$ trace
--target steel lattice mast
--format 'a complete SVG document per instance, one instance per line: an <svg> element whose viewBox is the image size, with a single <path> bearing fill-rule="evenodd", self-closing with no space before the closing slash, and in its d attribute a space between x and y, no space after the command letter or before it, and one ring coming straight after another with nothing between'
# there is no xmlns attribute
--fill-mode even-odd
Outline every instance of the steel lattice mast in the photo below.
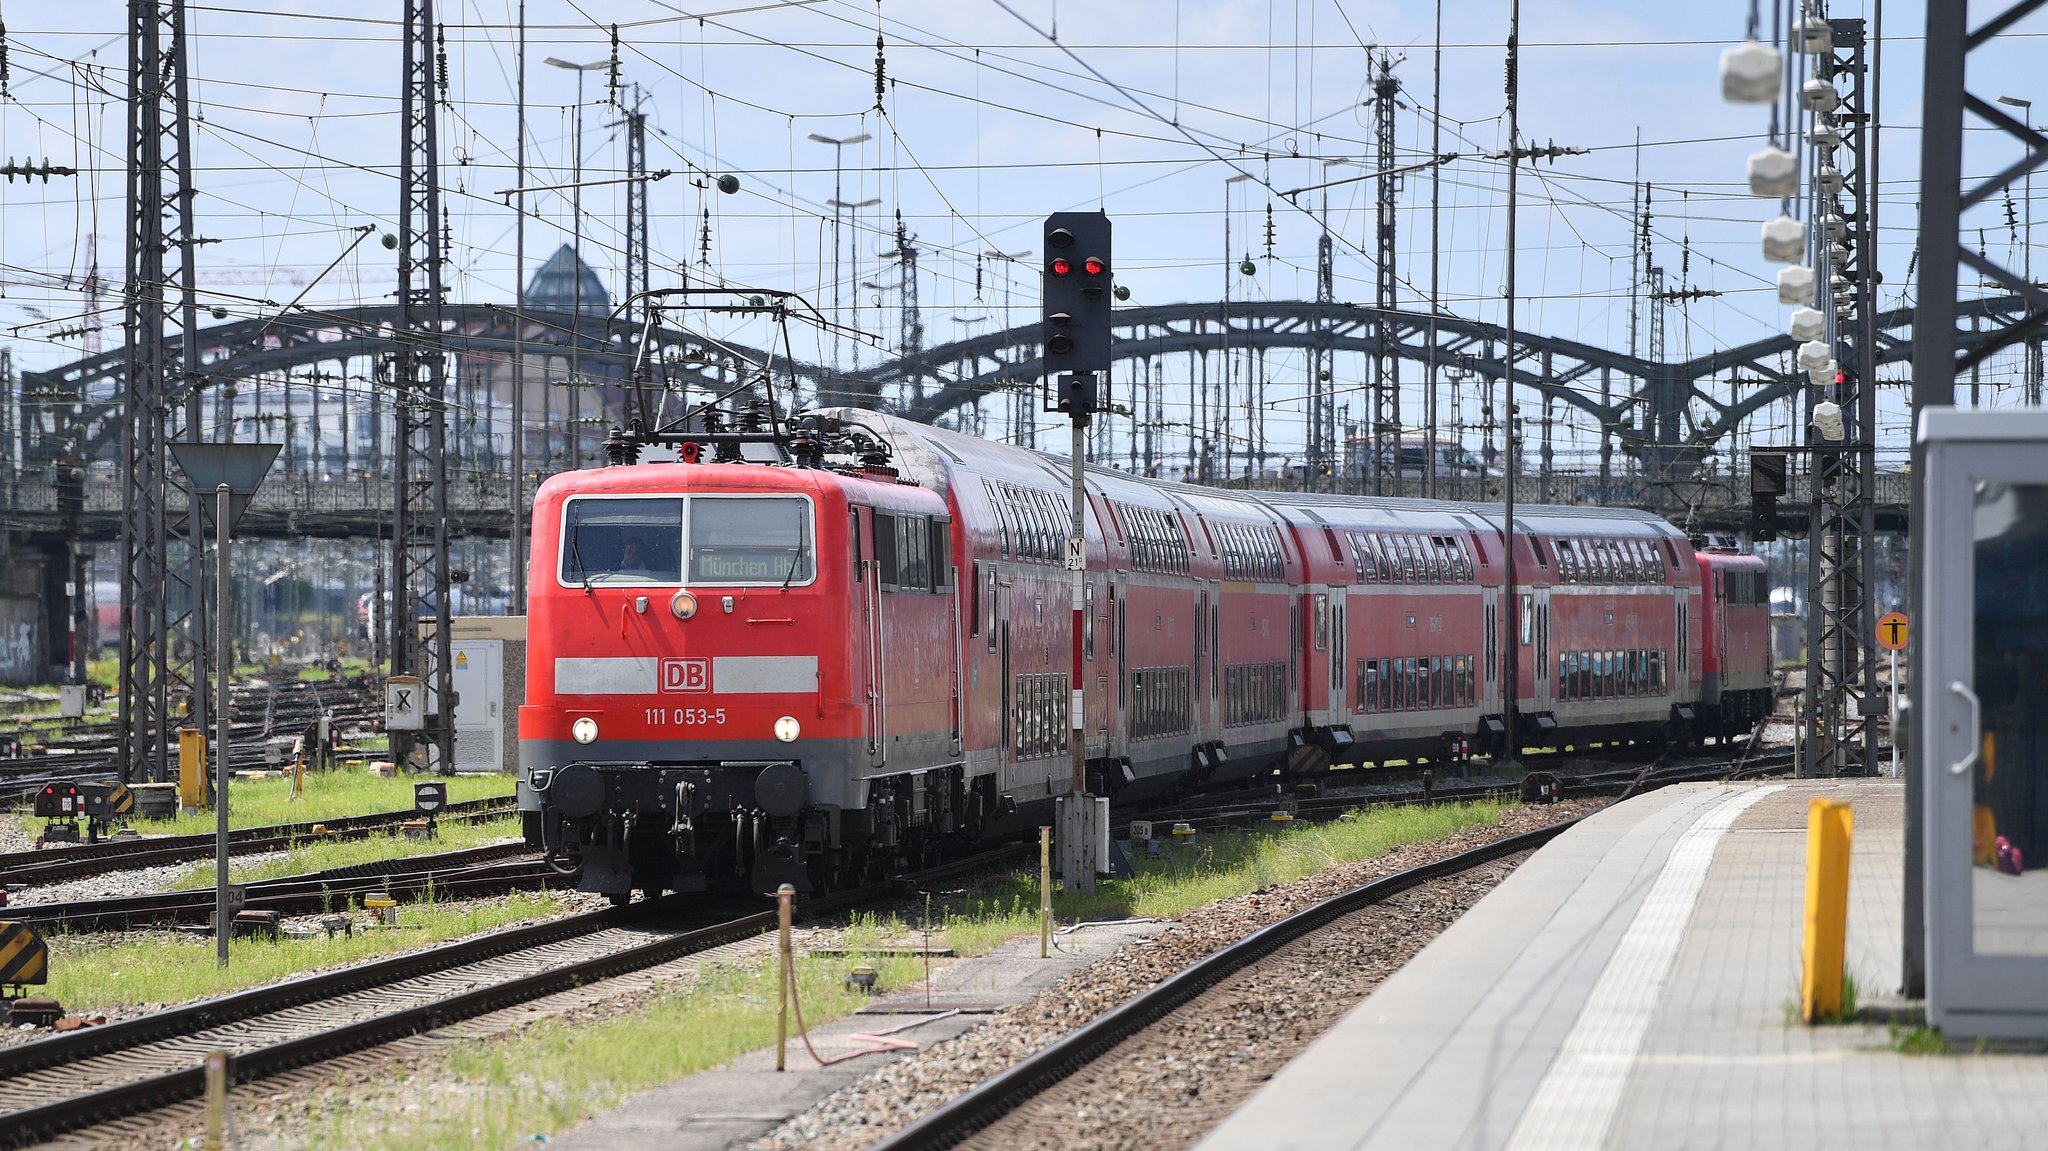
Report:
<svg viewBox="0 0 2048 1151"><path fill-rule="evenodd" d="M1380 354L1374 357L1372 379L1373 493L1399 496L1402 492L1400 382L1399 357L1392 351L1397 339L1390 315L1397 302L1397 195L1395 114L1401 83L1393 74L1393 57L1382 51L1377 61L1374 88L1378 166L1376 233L1377 281L1376 304L1382 309L1379 330Z"/></svg>
<svg viewBox="0 0 2048 1151"><path fill-rule="evenodd" d="M1876 332L1874 209L1871 180L1870 93L1862 19L1831 19L1833 50L1814 58L1822 78L1841 85L1839 108L1832 114L1842 136L1837 169L1841 195L1823 188L1816 198L1815 264L1824 285L1838 374L1812 391L1812 403L1831 400L1841 407L1846 431L1839 446L1813 440L1810 518L1808 633L1808 730L1813 738L1812 771L1819 776L1876 772L1878 716L1886 710L1879 702L1869 609L1874 551L1872 483L1875 472L1876 404L1873 367Z"/></svg>
<svg viewBox="0 0 2048 1151"><path fill-rule="evenodd" d="M404 131L398 242L398 294L402 346L394 362L396 498L393 551L398 577L393 588L390 624L391 672L428 678L432 706L420 731L392 733L395 760L405 764L424 746L436 771L453 770L453 696L450 627L446 444L446 364L442 325L443 261L437 154L433 1L407 0L401 118ZM432 640L422 639L419 628L431 621Z"/></svg>
<svg viewBox="0 0 2048 1151"><path fill-rule="evenodd" d="M166 746L176 709L189 709L185 721L203 730L207 721L205 692L198 690L206 673L205 611L202 598L204 551L194 534L200 518L196 495L182 490L168 463L167 443L177 439L198 440L200 428L192 208L183 0L129 0L128 217L126 327L128 371L123 394L122 432L124 468L121 546L122 618L118 715L122 735L121 772L125 781L168 777ZM172 358L167 329L176 329L180 354Z"/></svg>

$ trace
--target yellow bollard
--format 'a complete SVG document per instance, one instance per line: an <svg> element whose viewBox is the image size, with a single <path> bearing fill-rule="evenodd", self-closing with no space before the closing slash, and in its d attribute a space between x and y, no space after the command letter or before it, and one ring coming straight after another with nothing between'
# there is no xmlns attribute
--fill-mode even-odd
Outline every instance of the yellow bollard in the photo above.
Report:
<svg viewBox="0 0 2048 1151"><path fill-rule="evenodd" d="M1802 1017L1809 1024L1837 1019L1842 1015L1846 922L1853 821L1850 804L1815 797L1809 807L1807 874L1802 979Z"/></svg>
<svg viewBox="0 0 2048 1151"><path fill-rule="evenodd" d="M220 1151L224 1146L228 1055L224 1052L211 1052L204 1059L206 1102L204 1116L204 1140L207 1151Z"/></svg>
<svg viewBox="0 0 2048 1151"><path fill-rule="evenodd" d="M794 887L788 883L778 887L779 958L778 1034L776 1068L778 1072L786 1070L786 1045L788 1029L788 1000L794 977L793 970L792 924Z"/></svg>
<svg viewBox="0 0 2048 1151"><path fill-rule="evenodd" d="M1048 958L1051 918L1051 879L1050 874L1051 826L1042 826L1040 839L1041 855L1040 863L1041 897L1040 911L1041 925L1041 958Z"/></svg>

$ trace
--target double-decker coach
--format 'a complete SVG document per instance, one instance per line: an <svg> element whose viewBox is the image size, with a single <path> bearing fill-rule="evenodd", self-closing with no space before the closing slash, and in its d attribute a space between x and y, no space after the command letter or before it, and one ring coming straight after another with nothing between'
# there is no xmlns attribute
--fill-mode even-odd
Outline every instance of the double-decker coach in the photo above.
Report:
<svg viewBox="0 0 2048 1151"><path fill-rule="evenodd" d="M1705 676L1712 676L1706 730L1731 732L1768 705L1768 659L1737 612L1762 601L1760 563L1696 554L1683 534L1652 516L1626 510L1524 507L1516 515L1514 600L1508 600L1502 509L1432 501L1222 491L1088 468L1082 510L1085 587L1076 637L1067 549L1074 513L1069 465L1059 458L874 413L837 409L806 414L791 434L764 437L778 461L747 462L714 432L712 460L686 441L680 463L630 464L551 477L534 507L528 703L521 711L521 802L533 838L591 891L691 889L716 881L830 883L925 854L942 843L1040 822L1074 785L1072 708L1080 688L1087 790L1136 797L1281 770L1307 776L1333 765L1458 759L1474 746L1502 754L1510 697L1527 745L1683 737L1695 732ZM1502 683L1503 644L1515 645L1516 684Z"/></svg>

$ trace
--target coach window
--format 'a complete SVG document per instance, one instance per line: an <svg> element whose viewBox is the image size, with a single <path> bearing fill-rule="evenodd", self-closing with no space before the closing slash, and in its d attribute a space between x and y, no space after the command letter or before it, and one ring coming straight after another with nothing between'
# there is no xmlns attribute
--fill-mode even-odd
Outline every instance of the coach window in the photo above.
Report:
<svg viewBox="0 0 2048 1151"><path fill-rule="evenodd" d="M1559 579L1562 583L1578 583L1578 568L1576 550L1571 540L1559 540L1556 545Z"/></svg>
<svg viewBox="0 0 2048 1151"><path fill-rule="evenodd" d="M1329 628L1329 612L1328 595L1317 593L1314 597L1314 650L1323 651L1328 650Z"/></svg>
<svg viewBox="0 0 2048 1151"><path fill-rule="evenodd" d="M560 582L566 585L615 584L675 584L680 582L684 501L680 498L575 498L566 503L560 558Z"/></svg>
<svg viewBox="0 0 2048 1151"><path fill-rule="evenodd" d="M999 554L1006 559L1011 557L1011 544L1012 534L1010 513L1005 496L992 485L987 485L985 489L998 526L998 544Z"/></svg>

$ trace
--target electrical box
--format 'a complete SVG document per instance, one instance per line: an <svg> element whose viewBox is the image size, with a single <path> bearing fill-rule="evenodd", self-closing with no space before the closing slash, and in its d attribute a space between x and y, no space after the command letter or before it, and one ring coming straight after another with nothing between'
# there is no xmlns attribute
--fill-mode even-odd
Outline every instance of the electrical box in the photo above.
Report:
<svg viewBox="0 0 2048 1151"><path fill-rule="evenodd" d="M2048 866L2048 709L2042 706L2048 664L2048 410L1933 408L1922 412L1916 432L1925 448L1924 497L1911 512L1923 526L1923 542L1913 559L1923 591L1922 612L1907 643L1920 647L1918 675L1909 685L1915 730L1911 745L1920 779L1927 950L1928 1022L1951 1036L2048 1038Z"/></svg>
<svg viewBox="0 0 2048 1151"><path fill-rule="evenodd" d="M425 686L420 676L396 675L388 678L385 687L385 709L386 727L388 731L419 731L423 729L426 712L426 695Z"/></svg>

